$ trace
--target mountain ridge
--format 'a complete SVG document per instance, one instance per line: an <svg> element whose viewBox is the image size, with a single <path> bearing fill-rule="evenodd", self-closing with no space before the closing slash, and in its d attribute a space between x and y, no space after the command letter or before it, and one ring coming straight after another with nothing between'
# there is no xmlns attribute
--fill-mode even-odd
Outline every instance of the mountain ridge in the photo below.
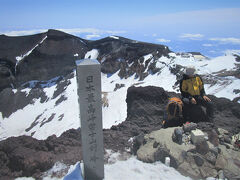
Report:
<svg viewBox="0 0 240 180"><path fill-rule="evenodd" d="M0 72L2 75L1 69L5 68L10 74L8 78L0 78L0 83L3 84L0 90L6 87L12 87L10 86L18 87L25 82L33 80L47 80L60 75L67 75L75 69L75 60L84 58L85 54L93 49L97 49L99 53L98 61L102 62L104 58L102 65L102 71L105 73L114 73L121 68L121 64L127 65L125 63L116 61L116 58L132 62L137 61L142 56L158 50L159 56L166 55L171 51L166 46L136 41L121 37L116 38L108 37L94 41L90 41L56 30L48 30L47 32L29 36L11 37L6 36L0 37L0 62L11 63L11 67L2 65ZM137 71L137 67L131 69L131 75ZM126 77L126 74L122 75Z"/></svg>

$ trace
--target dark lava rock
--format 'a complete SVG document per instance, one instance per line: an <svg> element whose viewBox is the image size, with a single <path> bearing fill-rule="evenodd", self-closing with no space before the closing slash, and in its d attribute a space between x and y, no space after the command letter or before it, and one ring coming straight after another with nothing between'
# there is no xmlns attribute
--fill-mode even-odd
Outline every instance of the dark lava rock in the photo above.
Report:
<svg viewBox="0 0 240 180"><path fill-rule="evenodd" d="M17 90L17 92L12 92L14 91L10 88L5 88L4 90L0 92L0 100L1 98L0 107L0 112L2 112L2 116L5 117L9 117L12 113L17 111L18 109L22 109L26 106L34 103L33 99L37 99L40 98L40 102L44 103L43 102L48 98L42 88L38 88L32 89L31 90L28 95L27 93L20 91L22 90Z"/></svg>
<svg viewBox="0 0 240 180"><path fill-rule="evenodd" d="M224 138L224 142L229 143L227 144L231 144L232 140L230 136L224 135L223 138Z"/></svg>
<svg viewBox="0 0 240 180"><path fill-rule="evenodd" d="M144 134L142 133L137 136L135 138L133 142L132 152L135 156L137 152L137 151L140 147L143 143L144 145L144 142L145 138L144 140Z"/></svg>
<svg viewBox="0 0 240 180"><path fill-rule="evenodd" d="M120 84L116 83L114 90L115 91L123 87L125 87L125 84Z"/></svg>
<svg viewBox="0 0 240 180"><path fill-rule="evenodd" d="M215 165L217 157L215 154L210 151L206 154L204 155L206 156L204 156L207 161L213 165Z"/></svg>
<svg viewBox="0 0 240 180"><path fill-rule="evenodd" d="M173 132L172 138L173 142L175 142L179 144L180 146L182 143L183 133L184 133L182 129L183 128L178 128L174 129L174 134Z"/></svg>
<svg viewBox="0 0 240 180"><path fill-rule="evenodd" d="M196 166L202 166L204 163L204 159L200 156L196 154L197 155L193 155L194 161L195 159L195 163L198 165Z"/></svg>
<svg viewBox="0 0 240 180"><path fill-rule="evenodd" d="M169 95L165 92L163 88L153 87L154 86L149 86L147 87L142 87L138 88L134 87L130 87L128 90L126 102L127 102L127 114L128 118L135 118L133 117L139 118L141 117L146 118L146 122L149 123L156 121L159 121L159 125L160 123L160 118L162 118L165 110L166 105L168 101Z"/></svg>
<svg viewBox="0 0 240 180"><path fill-rule="evenodd" d="M209 151L209 147L205 139L201 138L203 139L196 142L196 151L200 154L204 155L208 153Z"/></svg>
<svg viewBox="0 0 240 180"><path fill-rule="evenodd" d="M208 139L210 143L211 142L214 146L218 146L219 144L219 140L218 135L214 129L213 129L209 131L207 131L208 135Z"/></svg>
<svg viewBox="0 0 240 180"><path fill-rule="evenodd" d="M5 88L9 88L13 86L14 86L15 76L15 64L11 61L8 59L4 58L0 58L0 83L1 81L0 86L0 90Z"/></svg>
<svg viewBox="0 0 240 180"><path fill-rule="evenodd" d="M73 164L82 159L81 152L81 140L80 131L76 130L69 130L58 137L54 136L50 136L47 140L37 140L31 137L27 136L12 137L7 139L0 142L0 178L12 179L21 176L31 176L39 179L42 174L53 166L55 162L60 161L67 164Z"/></svg>

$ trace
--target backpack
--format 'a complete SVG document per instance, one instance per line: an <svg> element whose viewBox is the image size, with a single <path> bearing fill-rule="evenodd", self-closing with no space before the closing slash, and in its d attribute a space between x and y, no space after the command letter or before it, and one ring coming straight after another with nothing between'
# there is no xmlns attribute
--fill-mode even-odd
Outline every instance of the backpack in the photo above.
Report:
<svg viewBox="0 0 240 180"><path fill-rule="evenodd" d="M182 113L183 103L181 99L177 97L174 97L170 98L166 108L167 112L167 119L170 120L177 117L182 117Z"/></svg>

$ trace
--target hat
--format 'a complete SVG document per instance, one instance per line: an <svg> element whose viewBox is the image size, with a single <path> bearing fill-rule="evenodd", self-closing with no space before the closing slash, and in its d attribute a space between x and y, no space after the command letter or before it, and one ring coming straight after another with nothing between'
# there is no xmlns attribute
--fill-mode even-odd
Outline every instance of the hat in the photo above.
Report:
<svg viewBox="0 0 240 180"><path fill-rule="evenodd" d="M197 72L194 66L190 66L185 69L185 74L189 76L195 75Z"/></svg>

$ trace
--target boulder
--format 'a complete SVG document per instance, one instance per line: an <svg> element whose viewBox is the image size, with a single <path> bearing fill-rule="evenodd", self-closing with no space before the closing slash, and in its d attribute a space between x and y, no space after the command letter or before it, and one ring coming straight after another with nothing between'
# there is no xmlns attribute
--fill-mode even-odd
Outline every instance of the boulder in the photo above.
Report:
<svg viewBox="0 0 240 180"><path fill-rule="evenodd" d="M170 157L170 162L174 162L169 164L171 165L175 164L174 166L177 168L179 164L183 162L184 160L184 155L183 157L184 152L186 152L192 149L194 149L195 146L191 144L186 145L182 144L182 145L176 143L172 141L172 135L174 132L174 128L169 128L165 129L162 129L157 131L153 131L152 133L145 135L145 141L146 143L141 146L137 152L137 158L145 162L154 162L158 160L159 160L164 163L166 157ZM155 144L156 146L156 141L158 145L157 148L153 145Z"/></svg>
<svg viewBox="0 0 240 180"><path fill-rule="evenodd" d="M191 132L191 131L196 129L197 128L197 124L195 123L187 123L183 125L183 130L186 134L186 132Z"/></svg>
<svg viewBox="0 0 240 180"><path fill-rule="evenodd" d="M210 151L209 152L204 155L206 156L204 156L207 161L213 165L215 165L217 156L213 153Z"/></svg>
<svg viewBox="0 0 240 180"><path fill-rule="evenodd" d="M200 154L204 155L208 153L210 149L209 150L209 145L208 144L204 138L200 138L196 143L196 152L198 152Z"/></svg>
<svg viewBox="0 0 240 180"><path fill-rule="evenodd" d="M209 142L211 142L214 146L218 146L219 144L219 140L217 132L213 129L212 130L207 132L208 134L208 138Z"/></svg>
<svg viewBox="0 0 240 180"><path fill-rule="evenodd" d="M203 139L204 139L205 135L201 130L197 129L196 130L192 130L191 133L191 140L193 144L196 144Z"/></svg>
<svg viewBox="0 0 240 180"><path fill-rule="evenodd" d="M193 155L195 162L197 165L198 166L202 166L204 164L204 160L201 156L197 155Z"/></svg>
<svg viewBox="0 0 240 180"><path fill-rule="evenodd" d="M177 143L181 145L182 144L183 132L182 128L176 128L175 127L174 132L172 136L172 140Z"/></svg>
<svg viewBox="0 0 240 180"><path fill-rule="evenodd" d="M219 155L217 156L219 157L217 157L215 165L216 169L220 170L224 169L225 164L227 164L228 163L226 158L221 154Z"/></svg>

